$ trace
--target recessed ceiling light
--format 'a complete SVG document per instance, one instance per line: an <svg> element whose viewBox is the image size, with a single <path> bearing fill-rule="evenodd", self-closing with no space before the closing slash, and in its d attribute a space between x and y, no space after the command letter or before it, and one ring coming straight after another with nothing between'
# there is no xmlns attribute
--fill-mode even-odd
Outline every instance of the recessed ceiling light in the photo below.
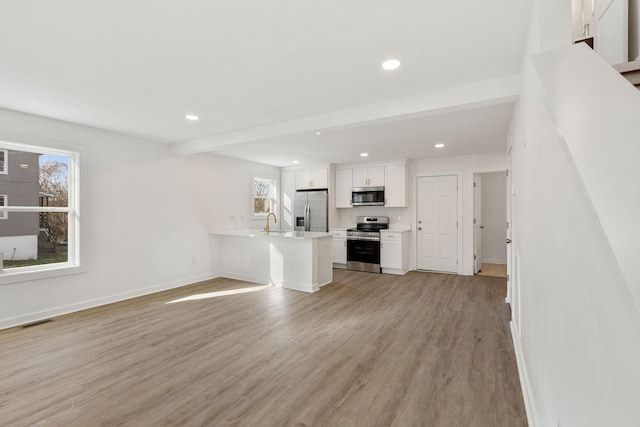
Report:
<svg viewBox="0 0 640 427"><path fill-rule="evenodd" d="M184 117L188 120L195 121L199 119L198 115L188 114Z"/></svg>
<svg viewBox="0 0 640 427"><path fill-rule="evenodd" d="M435 143L435 148L442 148L446 145L442 143L437 143L436 145Z"/></svg>
<svg viewBox="0 0 640 427"><path fill-rule="evenodd" d="M359 154L361 155L359 156L363 157L367 157L368 155L368 153L364 152Z"/></svg>
<svg viewBox="0 0 640 427"><path fill-rule="evenodd" d="M382 64L382 68L386 70L393 70L397 69L400 65L401 64L399 60L395 59L391 59L384 61Z"/></svg>
<svg viewBox="0 0 640 427"><path fill-rule="evenodd" d="M293 160L292 162L293 164L297 164L300 163L296 160Z"/></svg>
<svg viewBox="0 0 640 427"><path fill-rule="evenodd" d="M321 133L322 132L318 131L317 130L316 135L320 135Z"/></svg>

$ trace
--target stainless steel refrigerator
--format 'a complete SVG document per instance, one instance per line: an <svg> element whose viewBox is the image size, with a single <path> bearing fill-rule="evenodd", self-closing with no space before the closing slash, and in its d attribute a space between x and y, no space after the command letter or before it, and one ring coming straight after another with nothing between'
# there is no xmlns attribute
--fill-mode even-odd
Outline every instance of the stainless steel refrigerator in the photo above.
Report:
<svg viewBox="0 0 640 427"><path fill-rule="evenodd" d="M308 191L296 191L294 199L294 231L328 232L328 190L310 190Z"/></svg>

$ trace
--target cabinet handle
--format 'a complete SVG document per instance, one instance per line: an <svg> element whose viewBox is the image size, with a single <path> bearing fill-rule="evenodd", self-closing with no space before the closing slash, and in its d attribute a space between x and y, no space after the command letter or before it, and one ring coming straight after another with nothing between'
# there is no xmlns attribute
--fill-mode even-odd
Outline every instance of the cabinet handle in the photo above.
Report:
<svg viewBox="0 0 640 427"><path fill-rule="evenodd" d="M383 244L381 241L380 246L381 250L383 248Z"/></svg>
<svg viewBox="0 0 640 427"><path fill-rule="evenodd" d="M344 242L344 247L348 246L347 245L346 239Z"/></svg>

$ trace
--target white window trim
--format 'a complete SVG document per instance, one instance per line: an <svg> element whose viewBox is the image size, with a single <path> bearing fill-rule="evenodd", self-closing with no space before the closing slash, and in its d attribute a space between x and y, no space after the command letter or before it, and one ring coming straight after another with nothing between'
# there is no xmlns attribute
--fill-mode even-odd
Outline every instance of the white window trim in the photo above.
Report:
<svg viewBox="0 0 640 427"><path fill-rule="evenodd" d="M252 219L264 219L270 213L277 213L278 211L278 183L277 178L268 174L263 174L253 173L251 181L251 215ZM254 183L256 179L264 180L268 180L272 182L271 207L271 209L269 213L258 213L254 212L254 202L255 198L254 189Z"/></svg>
<svg viewBox="0 0 640 427"><path fill-rule="evenodd" d="M2 170L0 170L0 174L8 174L8 160L9 154L7 149L0 149L0 152L3 152L4 154L4 166Z"/></svg>
<svg viewBox="0 0 640 427"><path fill-rule="evenodd" d="M0 207L3 207L8 206L8 196L5 194L0 194L0 198L1 196L3 199L3 203ZM8 212L3 211L1 212L0 213L0 220L7 220L8 218Z"/></svg>
<svg viewBox="0 0 640 427"><path fill-rule="evenodd" d="M37 265L38 266L19 267L0 270L0 285L48 278L85 272L80 267L80 236L79 229L80 207L80 163L81 151L76 148L64 149L5 141L0 140L1 150L33 152L63 156L69 158L68 170L69 190L67 207L15 206L0 207L0 212L68 212L68 255L67 262Z"/></svg>

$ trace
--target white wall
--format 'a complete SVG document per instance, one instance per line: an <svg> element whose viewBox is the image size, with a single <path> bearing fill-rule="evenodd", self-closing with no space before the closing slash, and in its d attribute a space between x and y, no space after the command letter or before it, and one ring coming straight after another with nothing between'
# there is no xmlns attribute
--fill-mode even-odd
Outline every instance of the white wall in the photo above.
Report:
<svg viewBox="0 0 640 427"><path fill-rule="evenodd" d="M507 264L506 235L506 172L480 173L481 181L481 224L484 228L482 229L481 250L482 262L487 263Z"/></svg>
<svg viewBox="0 0 640 427"><path fill-rule="evenodd" d="M550 0L536 0L534 4L527 48L523 61L521 95L512 123L509 140L513 167L512 183L514 187L512 248L519 264L514 263L512 304L514 340L531 426L637 426L640 415L640 317L634 296L640 284L636 282L637 273L629 270L627 260L638 257L640 202L637 192L640 172L634 164L640 155L637 139L640 132L637 118L640 107L638 94L592 52L583 46L570 46L571 19L567 3ZM536 54L559 48L563 50L540 56Z"/></svg>
<svg viewBox="0 0 640 427"><path fill-rule="evenodd" d="M251 176L254 172L279 177L278 168L207 154L172 158L167 145L0 109L0 139L45 146L71 146L83 151L81 159L81 263L85 273L51 279L0 285L0 328L5 327L155 291L182 285L216 276L217 271L215 247L211 244L208 231L218 228L262 228L262 221L251 221Z"/></svg>
<svg viewBox="0 0 640 427"><path fill-rule="evenodd" d="M591 0L572 0L572 40L576 40L588 37L593 37L595 29L594 24L593 8ZM585 25L589 25L588 35L585 35Z"/></svg>

